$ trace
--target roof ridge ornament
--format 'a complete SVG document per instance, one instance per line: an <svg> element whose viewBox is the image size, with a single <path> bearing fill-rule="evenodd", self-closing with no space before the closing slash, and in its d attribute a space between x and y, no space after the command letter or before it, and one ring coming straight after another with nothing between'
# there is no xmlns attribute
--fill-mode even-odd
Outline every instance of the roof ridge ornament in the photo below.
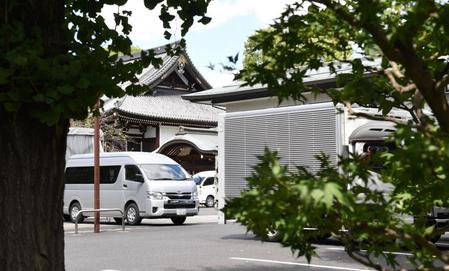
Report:
<svg viewBox="0 0 449 271"><path fill-rule="evenodd" d="M185 71L184 70L186 63L187 65L187 60L184 55L180 55L178 59L178 72L182 74L184 74Z"/></svg>

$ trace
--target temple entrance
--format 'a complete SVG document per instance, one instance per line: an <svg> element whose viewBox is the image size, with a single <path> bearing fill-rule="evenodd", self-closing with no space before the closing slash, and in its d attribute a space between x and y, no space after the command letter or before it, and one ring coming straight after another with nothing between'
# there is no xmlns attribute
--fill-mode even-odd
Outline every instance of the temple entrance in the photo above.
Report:
<svg viewBox="0 0 449 271"><path fill-rule="evenodd" d="M203 151L199 149L193 144L187 141L183 142L171 142L161 147L158 152L167 156L171 158L183 166L190 174L194 174L203 171L211 170L215 170L215 159L216 153L209 151Z"/></svg>

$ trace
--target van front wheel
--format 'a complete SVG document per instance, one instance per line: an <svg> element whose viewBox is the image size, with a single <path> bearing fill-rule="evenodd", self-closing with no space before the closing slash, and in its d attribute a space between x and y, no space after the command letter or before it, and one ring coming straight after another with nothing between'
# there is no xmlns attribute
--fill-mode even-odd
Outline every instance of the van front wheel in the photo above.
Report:
<svg viewBox="0 0 449 271"><path fill-rule="evenodd" d="M138 207L137 206L135 203L130 203L126 208L125 214L126 220L129 225L139 225L142 219L140 216Z"/></svg>
<svg viewBox="0 0 449 271"><path fill-rule="evenodd" d="M74 224L76 221L76 215L77 215L80 210L81 212L81 207L79 203L77 202L75 202L70 205L69 212L70 219ZM78 219L78 223L82 223L84 219L84 216L80 215Z"/></svg>
<svg viewBox="0 0 449 271"><path fill-rule="evenodd" d="M181 217L173 217L171 218L172 222L176 225L181 225L185 222L186 218L187 217L183 216Z"/></svg>
<svg viewBox="0 0 449 271"><path fill-rule="evenodd" d="M213 196L211 195L209 195L206 199L205 203L206 207L213 207L215 202L215 200Z"/></svg>

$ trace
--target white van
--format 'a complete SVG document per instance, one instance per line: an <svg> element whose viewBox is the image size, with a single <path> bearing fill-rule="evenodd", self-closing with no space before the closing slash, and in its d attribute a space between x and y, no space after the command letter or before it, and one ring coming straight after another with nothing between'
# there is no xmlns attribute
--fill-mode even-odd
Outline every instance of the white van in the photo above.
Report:
<svg viewBox="0 0 449 271"><path fill-rule="evenodd" d="M127 223L133 225L139 224L143 218L170 218L174 224L183 224L187 216L193 216L198 214L198 204L197 189L189 174L176 162L164 155L154 153L136 152L113 152L100 154L100 208L118 208L124 211ZM66 164L64 202L63 213L73 221L77 212L82 209L92 209L94 205L94 159L93 154L81 154L70 157ZM116 222L121 224L121 218L115 217Z"/></svg>
<svg viewBox="0 0 449 271"><path fill-rule="evenodd" d="M204 171L196 174L192 176L193 180L197 184L199 203L203 204L207 207L213 207L216 201L217 190L216 177L216 171Z"/></svg>

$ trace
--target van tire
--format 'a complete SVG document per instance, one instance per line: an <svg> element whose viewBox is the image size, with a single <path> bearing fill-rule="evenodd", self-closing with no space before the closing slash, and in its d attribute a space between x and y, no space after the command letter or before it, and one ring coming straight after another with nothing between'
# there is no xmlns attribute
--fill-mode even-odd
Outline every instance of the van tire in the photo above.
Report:
<svg viewBox="0 0 449 271"><path fill-rule="evenodd" d="M280 232L274 229L269 229L265 234L262 238L263 241L272 242L279 242L281 240L281 236Z"/></svg>
<svg viewBox="0 0 449 271"><path fill-rule="evenodd" d="M208 207L213 207L215 202L215 200L213 196L211 195L207 196L207 197L205 201L205 206Z"/></svg>
<svg viewBox="0 0 449 271"><path fill-rule="evenodd" d="M134 203L129 203L131 204L127 205L125 213L125 217L128 225L139 225L141 222L142 218L140 217L139 210L136 204Z"/></svg>
<svg viewBox="0 0 449 271"><path fill-rule="evenodd" d="M428 240L435 244L436 243L440 240L441 236L442 235L436 235L432 237L426 237Z"/></svg>
<svg viewBox="0 0 449 271"><path fill-rule="evenodd" d="M186 218L186 216L181 216L183 217L173 217L171 218L172 222L176 225L181 225L185 222Z"/></svg>
<svg viewBox="0 0 449 271"><path fill-rule="evenodd" d="M70 219L74 224L76 221L76 219L75 214L81 210L81 207L79 202L75 201L70 205L69 212ZM78 219L78 223L82 223L83 222L85 217L81 215Z"/></svg>

